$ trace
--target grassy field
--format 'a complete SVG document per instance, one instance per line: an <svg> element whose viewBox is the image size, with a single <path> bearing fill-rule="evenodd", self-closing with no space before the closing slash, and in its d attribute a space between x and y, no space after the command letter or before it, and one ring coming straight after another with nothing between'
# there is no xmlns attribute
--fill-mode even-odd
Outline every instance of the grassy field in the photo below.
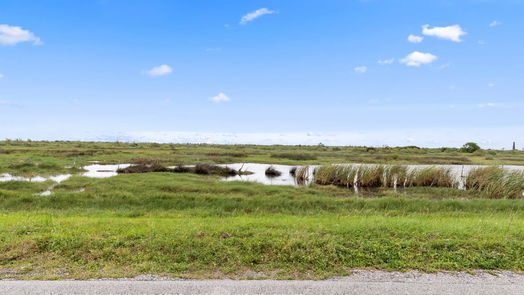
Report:
<svg viewBox="0 0 524 295"><path fill-rule="evenodd" d="M381 148L365 147L330 147L321 145L313 146L280 146L181 144L80 142L52 142L7 140L0 142L0 171L27 174L48 174L70 172L75 172L80 167L87 164L92 160L97 160L103 163L126 163L138 161L144 158L156 160L161 164L168 165L206 163L262 163L304 165L309 164L353 163L421 164L449 164L524 165L524 151L481 150L474 153L465 153L456 148L441 148L433 149L413 147L385 147Z"/></svg>
<svg viewBox="0 0 524 295"><path fill-rule="evenodd" d="M354 268L433 271L444 270L472 270L476 269L524 271L524 199L482 199L473 192L449 188L411 187L396 191L389 189L379 189L357 196L353 191L335 186L287 187L238 182L221 182L217 176L169 173L148 173L144 174L123 174L112 178L98 179L75 176L57 185L50 196L35 196L53 183L33 183L18 181L0 182L0 278L72 278L127 277L150 273L173 277L196 278L272 278L319 279L347 274ZM354 162L367 153L364 148L341 148L336 152L330 147L237 147L169 145L138 145L115 143L70 143L16 142L3 142L0 146L0 172L40 173L61 171L66 164L76 168L90 160L101 160L107 162L127 162L146 157L152 157L175 163L222 162L232 157L233 162L323 163L340 161L355 152ZM486 156L431 150L427 153L402 153L402 149L391 149L392 154L399 155L399 161L413 161L407 158L449 157L454 153L472 162L482 162ZM491 162L518 163L523 153L498 151ZM285 153L314 154L317 159L293 160L271 156ZM26 161L34 164L15 168L14 164ZM387 155L387 149L377 149L375 155ZM230 156L233 152L248 154L244 157ZM36 163L48 163L47 169ZM339 155L331 158L325 154Z"/></svg>

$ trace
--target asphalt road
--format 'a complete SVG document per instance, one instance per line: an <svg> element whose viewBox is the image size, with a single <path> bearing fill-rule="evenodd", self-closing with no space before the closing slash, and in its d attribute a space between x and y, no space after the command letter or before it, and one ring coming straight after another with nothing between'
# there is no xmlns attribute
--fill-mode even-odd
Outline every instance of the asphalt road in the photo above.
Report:
<svg viewBox="0 0 524 295"><path fill-rule="evenodd" d="M375 294L437 294L441 295L450 294L478 295L483 294L524 294L524 277L510 272L499 273L495 276L483 273L475 276L463 273L455 274L442 273L434 274L421 274L416 272L406 273L391 273L364 271L351 276L337 279L318 281L288 281L266 280L167 280L156 278L146 279L142 278L123 280L58 281L30 281L8 280L0 281L0 295L30 295L34 294L59 295L86 294L123 295L138 294L142 295L161 294L178 294L182 295L199 294L354 294L362 295Z"/></svg>

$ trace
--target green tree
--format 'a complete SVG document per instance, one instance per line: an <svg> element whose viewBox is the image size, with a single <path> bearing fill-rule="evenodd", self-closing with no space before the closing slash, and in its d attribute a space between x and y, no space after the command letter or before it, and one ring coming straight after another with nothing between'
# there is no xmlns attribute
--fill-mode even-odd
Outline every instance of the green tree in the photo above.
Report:
<svg viewBox="0 0 524 295"><path fill-rule="evenodd" d="M481 150L480 146L477 143L473 142L469 142L465 144L464 144L461 149L462 152L473 153L476 151Z"/></svg>

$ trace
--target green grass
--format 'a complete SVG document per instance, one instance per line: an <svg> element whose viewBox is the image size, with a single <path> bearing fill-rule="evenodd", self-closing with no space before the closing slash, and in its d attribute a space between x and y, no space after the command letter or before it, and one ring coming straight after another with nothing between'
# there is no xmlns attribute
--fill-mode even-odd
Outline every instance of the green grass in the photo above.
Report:
<svg viewBox="0 0 524 295"><path fill-rule="evenodd" d="M127 174L105 179L74 177L57 186L53 195L48 197L34 196L43 186L26 185L20 182L5 184L0 193L0 274L10 272L3 277L30 278L77 278L126 277L147 273L189 278L246 278L254 271L267 278L310 278L317 279L346 274L353 268L373 268L403 271L413 269L425 271L483 269L524 271L524 200L498 200L464 199L464 191L447 188L412 188L397 192L386 190L380 191L381 198L359 198L350 190L329 186L300 187L268 186L254 183L219 182L216 177L189 174L149 173L144 174ZM75 192L84 187L84 192Z"/></svg>
<svg viewBox="0 0 524 295"><path fill-rule="evenodd" d="M197 278L223 277L244 278L247 270L265 273L265 277L288 278L322 278L345 274L352 268L375 268L389 270L403 270L416 269L425 271L477 269L497 269L524 270L523 220L500 215L487 218L475 216L451 217L422 214L395 217L373 216L337 216L329 215L303 216L269 215L218 217L181 216L174 218L142 217L136 218L105 218L57 217L15 214L0 217L2 241L0 258L4 269L23 269L29 277L59 278L68 277L80 278L132 276L147 273L161 274L171 276Z"/></svg>
<svg viewBox="0 0 524 295"><path fill-rule="evenodd" d="M487 199L474 189L465 191L450 187L408 187L396 190L383 187L364 191L358 195L336 182L355 179L335 171L326 171L327 184L308 187L270 186L255 183L221 182L218 176L175 173L122 174L111 178L99 179L75 176L55 186L51 196L37 196L55 182L36 183L13 181L0 183L0 278L44 279L122 277L149 274L188 278L250 278L254 272L262 278L318 279L348 274L353 268L365 268L406 271L472 270L476 269L524 271L524 199ZM93 159L106 163L156 163L163 166L182 164L252 162L299 165L344 163L437 164L455 163L510 164L524 163L522 152L488 151L466 154L454 149L383 148L306 146L259 146L177 145L108 143L0 141L0 172L30 175L72 172ZM402 176L408 174L399 166L382 166L381 170L362 171L367 183L372 183L382 174ZM446 179L446 173L426 171L418 179ZM383 186L390 187L394 178L385 177ZM299 168L295 174L304 177L305 168ZM481 172L476 179L484 184ZM289 154L300 155L291 160ZM512 179L511 184L521 185Z"/></svg>

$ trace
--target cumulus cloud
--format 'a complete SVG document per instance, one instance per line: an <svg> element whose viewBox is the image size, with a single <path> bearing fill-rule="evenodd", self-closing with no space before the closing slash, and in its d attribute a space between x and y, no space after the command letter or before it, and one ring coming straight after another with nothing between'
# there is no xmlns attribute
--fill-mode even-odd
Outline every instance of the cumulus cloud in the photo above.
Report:
<svg viewBox="0 0 524 295"><path fill-rule="evenodd" d="M10 46L15 45L19 43L26 42L31 42L35 45L39 45L43 44L40 38L39 38L29 31L17 26L12 26L5 24L0 24L0 45Z"/></svg>
<svg viewBox="0 0 524 295"><path fill-rule="evenodd" d="M498 26L502 24L501 22L494 20L496 21L491 22L489 25L489 27L494 27Z"/></svg>
<svg viewBox="0 0 524 295"><path fill-rule="evenodd" d="M407 39L409 42L414 43L421 43L423 41L424 37L419 36L411 34L410 34Z"/></svg>
<svg viewBox="0 0 524 295"><path fill-rule="evenodd" d="M247 14L242 17L240 21L240 24L244 25L251 21L252 21L264 15L277 13L274 11L270 10L266 8L262 8Z"/></svg>
<svg viewBox="0 0 524 295"><path fill-rule="evenodd" d="M418 67L425 64L429 64L435 61L438 57L430 53L423 53L418 51L414 51L408 55L404 58L400 60L400 62L408 66L413 66Z"/></svg>
<svg viewBox="0 0 524 295"><path fill-rule="evenodd" d="M147 71L146 72L148 75L153 76L161 76L170 74L173 70L172 69L169 65L164 64L159 66L154 67Z"/></svg>
<svg viewBox="0 0 524 295"><path fill-rule="evenodd" d="M215 96L210 99L212 102L217 103L228 102L232 100L227 96L227 95L223 93L219 93L219 94Z"/></svg>
<svg viewBox="0 0 524 295"><path fill-rule="evenodd" d="M381 65L385 65L392 64L395 62L395 59L393 58L389 59L379 60L376 62Z"/></svg>
<svg viewBox="0 0 524 295"><path fill-rule="evenodd" d="M355 67L354 70L355 72L359 73L363 73L367 72L368 69L367 66L357 66L359 67Z"/></svg>
<svg viewBox="0 0 524 295"><path fill-rule="evenodd" d="M430 27L430 25L422 25L423 32L422 30L423 35L436 37L442 39L450 40L454 42L462 42L461 37L467 34L461 27L460 25L455 25L443 27Z"/></svg>

